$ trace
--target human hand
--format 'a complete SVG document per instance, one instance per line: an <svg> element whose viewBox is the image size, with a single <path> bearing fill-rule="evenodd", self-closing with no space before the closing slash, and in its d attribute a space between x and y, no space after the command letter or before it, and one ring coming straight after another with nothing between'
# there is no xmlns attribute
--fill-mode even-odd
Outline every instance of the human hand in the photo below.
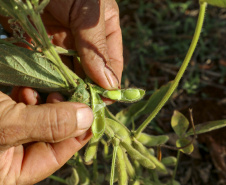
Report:
<svg viewBox="0 0 226 185"><path fill-rule="evenodd" d="M122 37L119 22L119 12L117 4L114 0L66 0L51 0L42 15L42 18L48 33L52 38L52 42L57 45L67 49L73 49L77 51L81 59L82 68L76 59L72 64L70 58L63 56L64 62L78 74L83 76L83 69L87 76L88 76L97 84L106 89L114 89L120 86L121 77L123 65L122 46ZM0 22L9 33L11 31L6 19L1 18Z"/></svg>
<svg viewBox="0 0 226 185"><path fill-rule="evenodd" d="M47 101L50 104L37 105L39 100L37 92L35 92L29 88L21 88L23 87L13 89L12 98L19 102L25 102L31 105L26 105L23 103L17 103L8 96L0 92L0 185L12 185L16 184L21 185L33 184L39 182L53 173L69 160L71 156L84 146L92 136L91 132L89 129L93 120L92 110L86 105L78 103L60 102L64 99L59 93L53 93L48 96Z"/></svg>
<svg viewBox="0 0 226 185"><path fill-rule="evenodd" d="M106 89L114 89L120 87L121 75L123 66L122 45L122 40L121 31L119 23L119 12L117 4L114 0L66 0L54 0L49 3L46 8L42 17L48 33L53 36L53 43L62 47L69 49L73 49L77 51L81 59L82 69L77 61L74 62L75 73L80 74L83 69L87 75L96 83Z"/></svg>
<svg viewBox="0 0 226 185"><path fill-rule="evenodd" d="M3 100L0 104L7 102L6 106L2 106L0 113L7 112L1 115L4 119L8 118L6 123L11 127L3 127L3 132L0 132L2 140L1 147L0 161L4 161L2 169L0 180L4 182L7 177L7 183L10 184L9 179L14 183L23 184L35 183L43 179L52 173L65 163L69 158L87 142L90 136L83 135L84 138L79 145L78 140L74 138L78 134L76 130L72 133L66 133L73 130L72 128L76 116L71 114L79 108L86 105L71 103L65 103L49 104L38 106L26 106L23 104L17 104L4 94L0 94ZM51 0L42 17L49 35L53 36L53 43L67 49L73 49L77 50L81 59L82 68L76 60L72 65L69 59L64 57L64 62L75 68L75 72L81 75L82 70L96 83L106 89L114 89L119 87L123 65L121 30L119 24L119 16L117 4L114 0L103 0L97 1L89 0L85 1L79 0L68 0L67 2L63 0ZM53 125L59 125L64 128L68 128L65 133L57 132L56 134L50 129L57 129ZM38 141L25 148L22 144L34 141ZM24 98L30 103L28 92L26 92ZM62 114L59 110L66 114L68 119L63 120ZM83 120L89 122L92 117L91 112L90 115L85 117L89 120ZM8 24L4 24L4 19L0 19L6 29ZM42 122L39 127L37 123L37 120ZM0 122L0 126L7 126L7 125ZM5 158L12 159L6 163ZM55 140L50 139L52 133ZM53 115L56 111L60 115ZM59 118L58 123L54 118ZM30 173L35 175L30 178ZM54 102L50 97L50 102ZM52 118L52 122L47 118ZM33 99L36 103L39 101ZM12 166L17 163L16 167ZM60 154L55 156L53 154Z"/></svg>

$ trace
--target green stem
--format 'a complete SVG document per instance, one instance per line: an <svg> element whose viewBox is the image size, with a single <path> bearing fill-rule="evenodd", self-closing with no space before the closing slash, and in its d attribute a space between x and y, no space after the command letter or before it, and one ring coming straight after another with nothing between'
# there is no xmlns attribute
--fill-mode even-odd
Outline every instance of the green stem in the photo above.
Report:
<svg viewBox="0 0 226 185"><path fill-rule="evenodd" d="M54 175L52 175L47 178L49 178L61 183L66 184L67 184L65 179L59 177Z"/></svg>
<svg viewBox="0 0 226 185"><path fill-rule="evenodd" d="M173 174L172 181L172 185L173 183L173 182L175 179L176 175L179 162L180 154L180 150L178 150L177 155L177 160L175 168Z"/></svg>
<svg viewBox="0 0 226 185"><path fill-rule="evenodd" d="M117 156L117 152L119 145L119 139L115 138L113 138L113 154L111 168L110 184L111 185L115 184L114 183L115 169L116 160Z"/></svg>
<svg viewBox="0 0 226 185"><path fill-rule="evenodd" d="M206 7L207 5L207 3L200 3L200 10L198 19L194 35L190 46L186 56L178 73L173 82L171 86L163 98L152 113L149 116L139 127L136 131L135 133L136 137L139 137L139 135L147 126L157 114L168 100L177 87L180 80L186 69L193 54L197 44L203 25Z"/></svg>

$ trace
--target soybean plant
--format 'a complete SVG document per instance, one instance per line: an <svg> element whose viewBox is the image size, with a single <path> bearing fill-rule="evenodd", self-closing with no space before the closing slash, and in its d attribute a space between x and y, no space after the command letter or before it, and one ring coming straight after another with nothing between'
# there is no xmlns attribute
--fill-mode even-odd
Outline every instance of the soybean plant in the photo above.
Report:
<svg viewBox="0 0 226 185"><path fill-rule="evenodd" d="M24 1L12 0L0 0L0 13L10 17L9 23L14 25L15 30L22 32L13 40L27 43L32 50L25 49L14 45L10 42L0 40L0 83L5 85L16 86L26 86L34 88L41 92L48 92L57 91L65 95L69 101L85 103L91 107L94 113L94 121L92 125L93 136L85 150L84 158L78 153L73 156L67 163L72 166L73 171L71 176L65 180L53 176L49 177L69 185L83 184L100 184L104 181L104 177L98 174L98 146L102 144L104 149L103 154L105 160L112 159L111 166L110 176L107 180L112 185L116 181L121 185L131 184L135 185L144 184L161 184L158 174L168 174L167 165L178 165L178 160L174 157L166 157L161 159L160 147L165 145L169 138L167 135L155 136L142 132L153 119L168 100L177 87L180 80L191 58L200 36L203 23L205 10L208 3L222 7L226 7L225 0L222 1L200 0L200 10L197 25L193 39L187 54L181 67L175 79L162 87L158 90L146 101L139 101L145 96L145 90L137 88L119 89L109 91L98 86L88 79L83 80L64 65L58 54L70 55L79 58L74 51L70 51L53 45L45 30L40 14L50 0L28 0ZM212 130L218 128L226 126L226 121L224 120L202 124L188 131L187 130L189 122L183 115L176 111L172 118L172 126L178 137L175 148L178 150L178 157L181 152L186 153L191 153L193 149L192 140L188 139L190 135L194 135ZM101 97L105 97L116 101L128 103L135 103L128 108L114 115L108 110ZM140 115L151 113L143 123L139 127L132 130L128 129L130 123L134 122ZM150 176L147 178L142 177L142 168L149 169ZM22 36L24 33L28 34L32 40L32 44L27 42ZM90 164L93 163L93 175L84 164ZM174 179L176 173L175 169L173 177L167 182L168 184L177 183ZM152 147L158 147L157 157ZM109 149L110 144L113 150ZM108 153L112 151L112 155Z"/></svg>

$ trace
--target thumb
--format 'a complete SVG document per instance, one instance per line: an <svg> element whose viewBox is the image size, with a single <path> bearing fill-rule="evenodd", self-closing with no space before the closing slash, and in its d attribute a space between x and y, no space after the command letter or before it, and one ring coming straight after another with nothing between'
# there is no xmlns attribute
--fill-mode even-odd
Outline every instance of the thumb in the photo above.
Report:
<svg viewBox="0 0 226 185"><path fill-rule="evenodd" d="M101 0L97 1L85 1L81 4L79 9L76 8L72 8L71 15L70 25L72 33L75 39L75 46L81 59L81 63L84 70L87 75L95 82L104 88L109 89L114 89L118 88L120 75L116 75L116 74L112 67L109 59L106 39L105 24L105 14L104 10L105 6L105 1Z"/></svg>
<svg viewBox="0 0 226 185"><path fill-rule="evenodd" d="M91 109L87 106L83 104L79 103L63 102L52 104L45 104L36 106L32 105L26 105L22 103L17 104L13 101L6 95L0 92L0 137L1 135L0 143L1 149L6 149L10 147L25 143L36 141L41 141L53 143L61 141L70 138L79 136L86 132L90 127L92 123L93 119L93 114Z"/></svg>

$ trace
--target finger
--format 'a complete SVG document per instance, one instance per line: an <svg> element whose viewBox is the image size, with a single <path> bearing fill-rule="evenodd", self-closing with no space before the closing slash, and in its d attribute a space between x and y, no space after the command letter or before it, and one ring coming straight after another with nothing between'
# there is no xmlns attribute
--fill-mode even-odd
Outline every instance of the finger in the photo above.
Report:
<svg viewBox="0 0 226 185"><path fill-rule="evenodd" d="M18 103L19 101L19 94L18 96L19 92L19 91L21 87L14 87L11 92L10 95L10 96L14 101Z"/></svg>
<svg viewBox="0 0 226 185"><path fill-rule="evenodd" d="M118 78L121 79L122 72L123 68L123 51L122 40L122 36L119 19L119 11L118 6L115 0L106 0L105 3L105 21L106 39L108 51L109 59L111 66Z"/></svg>
<svg viewBox="0 0 226 185"><path fill-rule="evenodd" d="M37 105L41 103L41 99L37 91L32 89L33 88L27 87L21 87L19 90L18 94L19 100L18 102L21 102L27 105Z"/></svg>
<svg viewBox="0 0 226 185"><path fill-rule="evenodd" d="M52 143L59 142L68 138L75 137L79 136L89 129L92 123L93 119L93 114L91 109L87 105L79 103L65 102L58 103L52 104L45 104L37 106L26 105L21 103L17 104L13 101L7 96L0 92L0 137L1 135L0 144L0 150L5 150L11 146L15 146L17 145L34 141L43 141Z"/></svg>
<svg viewBox="0 0 226 185"><path fill-rule="evenodd" d="M92 135L90 131L88 131L82 135L84 139L80 140L77 138L71 138L58 143L52 144L43 143L43 142L36 143L26 148L21 169L22 169L20 174L21 174L19 179L18 184L28 184L25 182L29 182L29 184L33 184L38 182L46 178L53 173L62 166L79 150L86 144L91 137ZM29 175L27 174L32 174L32 178L31 179Z"/></svg>
<svg viewBox="0 0 226 185"><path fill-rule="evenodd" d="M57 92L53 92L55 93L50 93L47 98L46 103L56 103L65 101L64 97L59 93Z"/></svg>
<svg viewBox="0 0 226 185"><path fill-rule="evenodd" d="M108 50L106 41L105 22L105 13L104 15L105 1L103 0L95 0L93 1L89 0L87 1L80 1L79 9L72 7L70 17L71 17L70 22L72 33L75 39L75 47L79 54L83 68L86 74L95 82L104 88L109 89L113 89L118 88L120 75L118 77L112 68L108 54ZM79 5L75 3L77 6Z"/></svg>

